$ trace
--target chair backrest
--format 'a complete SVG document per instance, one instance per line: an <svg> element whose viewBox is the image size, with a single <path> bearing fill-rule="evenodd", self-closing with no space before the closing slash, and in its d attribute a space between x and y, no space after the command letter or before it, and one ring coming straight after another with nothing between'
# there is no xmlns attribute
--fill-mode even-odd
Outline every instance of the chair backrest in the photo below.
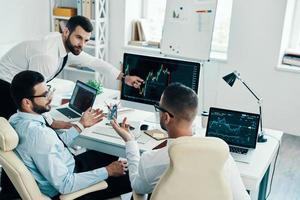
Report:
<svg viewBox="0 0 300 200"><path fill-rule="evenodd" d="M224 165L228 158L229 154L229 149L227 144L223 141L221 139L204 137L203 138L195 137L179 137L169 146L170 165L156 186L151 196L151 200L162 200L160 199L169 200L180 200L184 199L195 200L227 200L232 199L232 195L229 184L225 179L224 174Z"/></svg>
<svg viewBox="0 0 300 200"><path fill-rule="evenodd" d="M0 163L15 187L19 194L23 200L50 200L50 198L42 194L38 187L38 186L34 178L30 172L27 168L19 158L13 151L17 147L19 140L18 135L5 118L0 117Z"/></svg>

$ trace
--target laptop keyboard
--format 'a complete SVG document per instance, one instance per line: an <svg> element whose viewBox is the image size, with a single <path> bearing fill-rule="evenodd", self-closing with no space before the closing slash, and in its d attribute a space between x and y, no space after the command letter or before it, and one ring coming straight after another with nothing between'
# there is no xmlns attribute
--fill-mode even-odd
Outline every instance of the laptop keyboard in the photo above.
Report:
<svg viewBox="0 0 300 200"><path fill-rule="evenodd" d="M60 112L70 119L75 118L81 117L80 116L80 115L74 112L68 108L60 108L56 110Z"/></svg>
<svg viewBox="0 0 300 200"><path fill-rule="evenodd" d="M236 147L229 146L229 147L230 152L241 154L247 154L248 150L249 149L247 149Z"/></svg>

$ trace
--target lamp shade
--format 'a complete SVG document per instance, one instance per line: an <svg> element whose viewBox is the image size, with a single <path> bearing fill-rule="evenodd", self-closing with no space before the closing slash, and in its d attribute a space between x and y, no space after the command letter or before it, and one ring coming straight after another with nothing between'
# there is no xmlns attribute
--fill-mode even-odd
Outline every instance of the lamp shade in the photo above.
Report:
<svg viewBox="0 0 300 200"><path fill-rule="evenodd" d="M224 81L228 83L227 84L231 86L232 87L237 77L235 72L233 72L223 77Z"/></svg>

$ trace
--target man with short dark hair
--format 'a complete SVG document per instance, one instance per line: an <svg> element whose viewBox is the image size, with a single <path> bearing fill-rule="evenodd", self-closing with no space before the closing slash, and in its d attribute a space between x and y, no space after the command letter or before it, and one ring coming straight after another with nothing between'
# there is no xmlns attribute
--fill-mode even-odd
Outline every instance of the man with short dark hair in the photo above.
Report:
<svg viewBox="0 0 300 200"><path fill-rule="evenodd" d="M15 150L18 155L34 177L42 193L56 200L60 194L64 194L71 193L90 186L99 182L106 180L108 184L108 189L85 195L79 199L101 199L114 197L131 191L129 180L126 174L127 166L125 161L118 161L117 157L93 151L88 151L78 156L73 157L67 146L71 145L76 137L83 131L82 129L92 126L102 120L104 116L101 110L89 108L82 116L79 122L65 132L58 136L52 128L48 127L46 122L41 114L50 111L51 107L50 105L52 98L53 90L46 85L43 75L37 72L27 70L17 74L12 81L11 88L12 97L18 108L18 112L13 115L9 120L10 123L16 131L19 137L19 143Z"/></svg>
<svg viewBox="0 0 300 200"><path fill-rule="evenodd" d="M144 152L140 157L138 145L133 136L128 129L128 125L126 125L126 117L120 127L116 121L111 122L113 127L123 139L126 143L126 157L128 162L129 176L131 183L132 189L139 194L146 194L151 193L162 175L169 165L170 159L168 153L168 147L172 142L173 139L184 136L193 136L192 125L197 114L198 106L198 98L196 93L191 89L179 83L173 83L166 88L163 93L160 100L159 105L155 105L155 109L160 113L160 124L161 128L167 131L169 136L168 142L166 147L156 150ZM243 184L238 169L230 155L229 158L224 167L225 175L226 179L228 180L231 187L234 200L251 200Z"/></svg>
<svg viewBox="0 0 300 200"><path fill-rule="evenodd" d="M0 91L2 98L0 100L0 115L8 120L10 116L15 113L17 109L10 95L10 84L14 76L18 73L25 70L30 70L40 72L48 82L58 75L62 70L66 64L75 65L87 66L106 75L104 80L106 85L112 85L110 80L114 79L123 81L128 85L138 88L143 81L142 79L136 76L125 75L112 65L102 60L92 56L82 51L85 46L91 37L93 26L88 18L81 16L74 16L69 19L62 33L55 32L51 33L40 39L21 42L8 51L0 60ZM1 180L1 184L2 188L1 193L11 194L16 193L14 189L7 178L5 173L2 173ZM61 129L71 128L71 124L68 122L53 120L48 116L46 119L52 128Z"/></svg>
<svg viewBox="0 0 300 200"><path fill-rule="evenodd" d="M143 80L137 76L124 75L124 74L110 64L102 60L92 56L82 51L85 46L90 39L93 30L93 26L88 18L81 16L74 16L69 19L61 34L57 32L51 33L40 39L22 42L16 45L3 56L0 61L0 93L6 98L1 98L0 109L0 116L4 117L7 119L17 110L10 97L9 90L10 84L14 76L18 73L25 70L30 70L40 72L48 82L58 75L62 70L66 64L88 66L95 70L108 76L104 80L109 82L105 85L109 85L111 79L122 80L128 85L137 88L139 87ZM62 126L56 128L66 128ZM55 122L52 126L56 126ZM65 125L68 127L68 124L62 124Z"/></svg>

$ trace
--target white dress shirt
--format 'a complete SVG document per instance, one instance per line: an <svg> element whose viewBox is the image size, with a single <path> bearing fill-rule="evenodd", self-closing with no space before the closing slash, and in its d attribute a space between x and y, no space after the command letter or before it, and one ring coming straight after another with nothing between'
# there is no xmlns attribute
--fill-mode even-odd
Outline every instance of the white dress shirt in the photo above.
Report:
<svg viewBox="0 0 300 200"><path fill-rule="evenodd" d="M167 168L169 164L170 160L168 153L168 147L172 141L170 138L166 147L157 150L153 150L144 152L140 158L138 145L136 141L130 141L126 142L126 155L128 163L129 175L132 187L134 191L140 194L147 194L152 192L155 186L158 182L161 176ZM229 155L229 158L225 164L224 169L225 177L228 181L231 187L233 198L235 200L251 200L247 192L241 179L239 171L231 155Z"/></svg>
<svg viewBox="0 0 300 200"><path fill-rule="evenodd" d="M39 72L44 75L46 80L51 80L60 69L62 66L63 59L67 54L62 38L61 34L57 32L53 32L40 39L36 40L25 41L18 44L11 49L1 58L0 63L0 79L1 79L10 83L15 75L20 72L26 70L30 70ZM76 56L70 53L68 59L67 64L74 64L91 67L93 69L108 76L111 79L115 80L121 72L110 64L102 60L92 56L82 51L80 55Z"/></svg>

